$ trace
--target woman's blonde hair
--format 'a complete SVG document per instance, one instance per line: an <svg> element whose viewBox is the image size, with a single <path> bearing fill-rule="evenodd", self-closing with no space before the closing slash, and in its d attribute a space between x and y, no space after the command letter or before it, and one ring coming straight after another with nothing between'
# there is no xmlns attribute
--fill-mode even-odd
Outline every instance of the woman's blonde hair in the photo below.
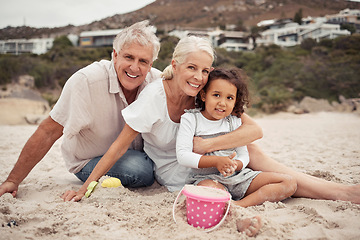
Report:
<svg viewBox="0 0 360 240"><path fill-rule="evenodd" d="M143 20L145 21L138 22L122 30L115 38L113 42L113 49L118 53L125 45L130 44L134 42L138 43L143 46L148 46L153 48L153 57L152 61L156 61L160 48L160 44L159 40L155 34L156 30L153 26L149 25L149 20Z"/></svg>
<svg viewBox="0 0 360 240"><path fill-rule="evenodd" d="M172 58L174 60L180 64L184 63L186 59L189 54L199 50L203 51L207 53L211 56L213 62L215 59L215 52L210 41L204 38L199 37L195 36L187 36L187 37L180 39L174 50ZM173 69L171 64L164 69L162 74L163 78L168 80L173 78Z"/></svg>

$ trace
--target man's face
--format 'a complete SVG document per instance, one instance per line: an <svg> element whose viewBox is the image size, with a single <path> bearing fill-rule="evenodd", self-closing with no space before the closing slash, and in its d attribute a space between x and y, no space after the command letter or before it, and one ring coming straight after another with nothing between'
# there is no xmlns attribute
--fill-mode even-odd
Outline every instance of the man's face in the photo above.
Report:
<svg viewBox="0 0 360 240"><path fill-rule="evenodd" d="M122 49L117 54L114 49L113 56L114 64L118 79L123 90L126 91L133 91L137 89L144 81L147 74L150 70L152 66L153 62L153 48L148 46L143 46L135 42L130 44L124 45Z"/></svg>

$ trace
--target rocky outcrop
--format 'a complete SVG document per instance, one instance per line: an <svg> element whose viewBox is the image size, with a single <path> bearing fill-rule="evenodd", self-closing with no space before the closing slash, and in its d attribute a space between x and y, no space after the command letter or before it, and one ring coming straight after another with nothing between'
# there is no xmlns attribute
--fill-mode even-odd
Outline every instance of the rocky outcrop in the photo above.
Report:
<svg viewBox="0 0 360 240"><path fill-rule="evenodd" d="M17 79L17 83L5 86L1 89L0 94L0 124L3 125L35 124L38 124L47 116L50 111L50 107L47 101L43 99L38 91L33 90L34 85L34 81L33 77L25 75L26 76L21 76Z"/></svg>
<svg viewBox="0 0 360 240"><path fill-rule="evenodd" d="M323 111L328 112L332 111L343 112L352 112L359 113L360 115L360 98L356 98L346 99L345 97L341 96L339 98L339 102L334 101L330 104L327 100L323 99L317 99L310 97L304 97L303 100L298 103L297 102L288 107L287 111L290 112L297 114L301 114L315 112L321 112Z"/></svg>

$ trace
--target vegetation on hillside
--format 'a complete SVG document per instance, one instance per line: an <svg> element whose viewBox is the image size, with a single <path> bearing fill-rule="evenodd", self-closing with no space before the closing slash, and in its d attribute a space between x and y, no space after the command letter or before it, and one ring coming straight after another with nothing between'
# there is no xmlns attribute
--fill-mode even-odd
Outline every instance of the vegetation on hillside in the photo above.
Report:
<svg viewBox="0 0 360 240"><path fill-rule="evenodd" d="M249 52L228 52L223 49L217 49L217 59L214 66L243 68L249 76L253 94L253 106L268 112L283 110L294 100L300 100L306 96L326 99L330 101L337 100L340 95L350 98L359 97L360 89L360 34L353 35L332 40L327 39L318 43L311 39L307 39L299 46L284 49L275 45L264 47L257 47L255 51ZM35 78L35 84L37 88L53 88L59 85L63 86L68 78L79 69L95 61L111 58L111 48L81 48L72 46L70 41L65 37L56 38L53 48L47 53L39 56L27 54L17 56L13 55L0 55L0 84L2 85L16 81L19 75L29 74ZM169 36L162 38L161 47L158 60L154 63L154 67L162 70L170 63L171 55L178 39Z"/></svg>

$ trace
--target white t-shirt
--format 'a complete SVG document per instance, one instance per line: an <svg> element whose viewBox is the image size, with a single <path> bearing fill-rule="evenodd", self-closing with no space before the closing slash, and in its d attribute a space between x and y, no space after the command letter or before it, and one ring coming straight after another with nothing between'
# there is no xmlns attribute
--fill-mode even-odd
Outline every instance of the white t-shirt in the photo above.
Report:
<svg viewBox="0 0 360 240"><path fill-rule="evenodd" d="M231 130L230 123L233 130L237 129L242 124L241 119L235 116L229 115L229 121L225 118L218 120L209 120L202 115L200 111L196 110L192 110L189 112L184 113L181 117L179 130L178 132L176 145L177 157L178 160L181 165L192 168L198 168L199 161L202 155L193 152L193 140L194 136L207 136L211 137L215 135L224 134L229 133ZM249 156L248 151L246 146L242 146L229 150L217 151L213 153L213 155L222 156L229 156L234 150L237 154L234 159L239 160L243 163L243 169L248 165L249 161Z"/></svg>
<svg viewBox="0 0 360 240"><path fill-rule="evenodd" d="M166 186L170 192L179 190L184 186L186 177L187 177L191 169L179 165L176 156L176 137L179 125L170 119L167 108L166 94L163 85L163 81L160 79L148 85L140 94L137 100L131 104L125 109L122 112L125 122L134 130L141 133L144 140L144 150L153 161L155 164L155 177L160 184Z"/></svg>
<svg viewBox="0 0 360 240"><path fill-rule="evenodd" d="M79 171L93 158L103 155L118 136L125 124L121 112L128 104L120 86L114 66L113 61L103 60L99 62L95 62L84 68L78 71L69 78L64 87L60 97L50 114L51 118L63 126L63 141L61 147L62 154L69 172L76 173ZM144 82L139 88L138 93L150 82L160 77L160 71L156 69L151 69ZM143 150L142 136L138 136L133 142L130 149Z"/></svg>

